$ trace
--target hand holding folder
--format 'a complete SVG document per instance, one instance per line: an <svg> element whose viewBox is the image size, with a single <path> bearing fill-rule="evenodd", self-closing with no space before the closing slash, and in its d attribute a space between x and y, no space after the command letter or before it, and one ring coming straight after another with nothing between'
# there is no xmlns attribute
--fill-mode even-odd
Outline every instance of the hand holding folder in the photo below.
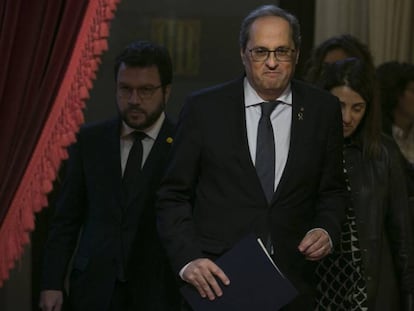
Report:
<svg viewBox="0 0 414 311"><path fill-rule="evenodd" d="M266 251L262 243L253 236L250 235L240 241L231 249L214 262L226 273L230 280L230 285L220 284L224 294L212 301L206 298L202 298L198 292L192 285L188 284L181 288L181 292L194 311L249 311L253 310L270 311L276 311L288 303L296 297L297 291L288 279L282 274Z"/></svg>

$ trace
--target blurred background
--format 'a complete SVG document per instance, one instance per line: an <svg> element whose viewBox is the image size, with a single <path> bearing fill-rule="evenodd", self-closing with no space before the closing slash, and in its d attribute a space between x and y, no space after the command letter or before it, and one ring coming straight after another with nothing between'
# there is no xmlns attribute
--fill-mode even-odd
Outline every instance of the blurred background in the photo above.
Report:
<svg viewBox="0 0 414 311"><path fill-rule="evenodd" d="M241 21L249 11L260 5L270 2L247 0L240 1L214 0L199 2L192 0L155 0L149 1L121 0L110 28L109 48L102 56L102 63L100 67L84 113L86 122L102 120L112 116L116 113L113 61L118 52L131 41L137 39L147 39L157 41L167 46L171 53L174 65L174 78L171 98L167 108L168 115L173 119L177 119L185 97L191 91L234 78L243 73L239 53L238 35ZM414 63L414 6L411 0L346 0L282 0L271 2L280 6L296 15L301 23L303 43L296 75L300 78L306 61L313 47L331 36L347 33L355 36L370 47L376 65L392 60ZM54 198L60 182L59 177L55 183L55 187L49 197L49 207L42 210L36 217L36 227L31 237L31 244L27 246L24 255L11 273L10 278L0 290L0 311L23 311L38 310L39 279L42 251L53 209Z"/></svg>

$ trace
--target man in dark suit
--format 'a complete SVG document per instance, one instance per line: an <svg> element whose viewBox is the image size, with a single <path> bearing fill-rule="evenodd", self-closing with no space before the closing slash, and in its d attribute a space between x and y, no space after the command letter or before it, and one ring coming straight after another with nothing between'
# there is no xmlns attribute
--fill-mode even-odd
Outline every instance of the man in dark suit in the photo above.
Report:
<svg viewBox="0 0 414 311"><path fill-rule="evenodd" d="M120 310L173 310L178 304L179 295L173 275L158 238L155 225L155 193L162 175L166 158L172 141L173 125L165 116L164 109L170 95L172 79L172 65L168 51L163 47L147 41L139 41L131 43L118 57L115 64L116 97L119 115L116 119L85 126L81 130L75 144L71 147L65 182L56 209L56 213L45 249L40 307L44 310L60 310L63 302L64 280L69 263L76 246L69 282L68 304L71 310Z"/></svg>
<svg viewBox="0 0 414 311"><path fill-rule="evenodd" d="M240 36L240 55L245 68L245 77L192 94L183 108L165 177L161 184L157 203L159 232L175 271L185 281L193 285L202 297L213 300L224 293L217 279L231 287L231 281L213 261L246 235L252 232L262 238L276 262L299 291L298 297L285 310L312 310L312 263L328 254L339 237L346 201L346 191L342 162L342 132L340 106L334 96L292 79L299 54L300 38L299 24L294 16L272 4L257 8L243 20Z"/></svg>

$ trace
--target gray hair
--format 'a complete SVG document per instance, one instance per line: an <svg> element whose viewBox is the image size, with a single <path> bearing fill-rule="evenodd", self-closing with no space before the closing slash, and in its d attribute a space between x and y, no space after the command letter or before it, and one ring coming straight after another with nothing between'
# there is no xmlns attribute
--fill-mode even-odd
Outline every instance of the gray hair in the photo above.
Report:
<svg viewBox="0 0 414 311"><path fill-rule="evenodd" d="M246 47L247 43L249 39L249 33L251 26L255 20L262 17L271 16L275 16L280 17L286 20L289 24L292 30L292 37L295 47L295 49L299 49L301 42L300 25L296 17L290 13L282 9L275 5L262 5L257 8L249 13L242 22L240 32L239 40L240 48L244 51Z"/></svg>

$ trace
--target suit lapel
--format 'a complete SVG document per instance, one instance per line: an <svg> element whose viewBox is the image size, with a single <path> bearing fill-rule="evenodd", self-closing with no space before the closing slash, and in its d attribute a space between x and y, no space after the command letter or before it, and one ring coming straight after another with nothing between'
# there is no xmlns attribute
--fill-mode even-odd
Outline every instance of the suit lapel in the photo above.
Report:
<svg viewBox="0 0 414 311"><path fill-rule="evenodd" d="M286 185L290 177L295 170L295 164L299 156L303 154L303 140L302 138L306 136L306 120L305 115L306 101L305 97L301 91L296 84L292 80L292 112L291 129L289 149L287 161L284 169L278 186L276 191L273 196L272 202L276 201L280 193Z"/></svg>
<svg viewBox="0 0 414 311"><path fill-rule="evenodd" d="M246 124L246 113L244 103L243 79L234 84L234 88L229 91L229 94L238 94L236 95L229 96L230 105L224 107L228 107L227 114L224 120L225 123L224 128L230 128L231 144L241 169L245 173L246 178L258 194L259 192L264 202L267 202L266 197L264 193L254 165L251 156L248 142Z"/></svg>
<svg viewBox="0 0 414 311"><path fill-rule="evenodd" d="M120 119L115 119L109 123L106 129L107 134L102 136L106 139L102 143L102 155L108 155L106 156L102 156L102 160L106 162L102 165L106 168L103 170L107 176L105 176L105 180L108 180L108 187L107 191L111 191L113 193L115 202L121 202L121 190L122 170L121 166L120 145ZM121 219L121 204L119 204L116 209L113 210L116 218Z"/></svg>
<svg viewBox="0 0 414 311"><path fill-rule="evenodd" d="M164 160L167 156L172 139L173 126L169 120L165 119L158 135L145 162L140 175L136 182L134 195L130 199L125 208L124 213L129 209L132 204L136 204L138 197L145 197L142 195L143 191L148 191L148 186L151 186L149 181L152 180L152 177L160 173L163 166Z"/></svg>
<svg viewBox="0 0 414 311"><path fill-rule="evenodd" d="M169 120L165 119L158 135L151 150L145 163L143 169L143 176L147 176L151 175L154 170L155 166L159 165L159 160L166 157L167 152L169 151L170 145L172 142L173 125Z"/></svg>

